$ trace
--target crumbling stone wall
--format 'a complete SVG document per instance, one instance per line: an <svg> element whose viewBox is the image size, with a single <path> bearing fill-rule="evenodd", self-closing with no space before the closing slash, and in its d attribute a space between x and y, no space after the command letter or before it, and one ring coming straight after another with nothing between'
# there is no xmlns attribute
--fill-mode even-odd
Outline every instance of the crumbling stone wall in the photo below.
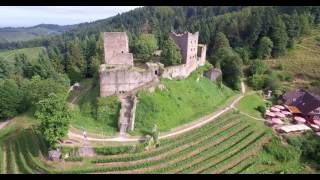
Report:
<svg viewBox="0 0 320 180"><path fill-rule="evenodd" d="M179 47L182 55L182 65L175 66L171 67L167 67L164 74L163 73L163 77L172 79L173 78L178 78L182 77L185 78L191 74L198 66L201 66L205 64L206 52L206 46L198 43L199 32L192 33L186 32L182 34L177 34L173 32L169 34L171 35L170 36L175 42ZM198 52L198 49L200 49L200 52Z"/></svg>
<svg viewBox="0 0 320 180"><path fill-rule="evenodd" d="M127 92L144 85L145 84L157 79L159 77L154 74L154 72L150 71L147 70L143 72L139 72L133 69L132 67L122 68L107 69L104 65L100 65L100 96L108 96L122 93Z"/></svg>
<svg viewBox="0 0 320 180"><path fill-rule="evenodd" d="M198 56L199 54L198 59L198 66L202 66L204 65L206 60L206 56L207 46L203 44L199 44L198 47Z"/></svg>
<svg viewBox="0 0 320 180"><path fill-rule="evenodd" d="M129 53L128 37L126 33L124 32L105 32L104 35L104 49L105 63L109 65L127 65L132 66L133 64L133 57L131 53Z"/></svg>
<svg viewBox="0 0 320 180"><path fill-rule="evenodd" d="M130 117L129 128L132 132L134 130L135 118L135 114L138 101L138 99L135 95L133 98L133 105L132 109L130 113Z"/></svg>
<svg viewBox="0 0 320 180"><path fill-rule="evenodd" d="M170 33L170 36L180 48L182 56L182 63L184 64L164 68L162 63L146 63L146 70L142 72L135 70L133 66L133 57L131 53L129 53L128 40L127 34L124 32L106 32L104 35L104 40L105 64L100 66L100 96L107 96L127 92L137 88L157 79L160 77L172 79L180 79L188 77L197 67L205 64L206 52L206 45L199 45L198 42L199 32L191 33L187 32L182 34Z"/></svg>
<svg viewBox="0 0 320 180"><path fill-rule="evenodd" d="M163 72L162 75L163 78L172 79L180 79L185 78L189 75L186 70L186 65L184 64L181 65L173 66L166 67Z"/></svg>

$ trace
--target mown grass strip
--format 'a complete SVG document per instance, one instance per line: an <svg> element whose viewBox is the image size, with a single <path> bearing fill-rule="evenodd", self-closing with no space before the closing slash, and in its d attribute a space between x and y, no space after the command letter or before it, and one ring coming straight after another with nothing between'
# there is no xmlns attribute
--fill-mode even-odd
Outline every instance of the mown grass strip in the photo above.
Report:
<svg viewBox="0 0 320 180"><path fill-rule="evenodd" d="M162 166L167 164L168 162L183 156L185 156L195 150L205 145L206 144L211 143L215 144L217 140L217 138L209 138L208 141L202 141L202 142L189 147L181 151L180 152L156 161L146 162L145 163L132 166L109 167L101 168L82 169L78 169L67 172L68 173L84 173L103 172L114 172L118 173L121 171L129 171L134 173L138 173L141 169L142 168L150 169L154 166L160 165ZM230 129L230 132L234 132L234 129ZM225 132L227 131L222 131ZM134 171L131 170L136 170Z"/></svg>

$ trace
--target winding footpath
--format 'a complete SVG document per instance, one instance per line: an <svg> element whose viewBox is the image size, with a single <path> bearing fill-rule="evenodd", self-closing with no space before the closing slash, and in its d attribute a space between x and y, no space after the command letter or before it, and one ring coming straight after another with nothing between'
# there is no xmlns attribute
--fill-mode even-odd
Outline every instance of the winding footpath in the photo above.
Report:
<svg viewBox="0 0 320 180"><path fill-rule="evenodd" d="M10 123L12 120L13 119L10 119L3 122L0 122L0 130Z"/></svg>
<svg viewBox="0 0 320 180"><path fill-rule="evenodd" d="M196 128L198 128L214 120L218 117L230 110L234 109L234 105L240 101L244 96L245 92L246 92L244 83L242 81L241 83L241 94L235 99L229 103L223 108L206 116L202 117L195 121L186 125L184 125L180 127L168 132L160 133L159 139L163 139L175 136L192 130ZM87 141L104 142L136 142L140 141L144 139L144 137L134 136L120 136L108 138L103 138L93 137L88 134L86 139L84 139L83 135L78 132L71 131L69 130L68 134L69 138L74 139L79 139Z"/></svg>

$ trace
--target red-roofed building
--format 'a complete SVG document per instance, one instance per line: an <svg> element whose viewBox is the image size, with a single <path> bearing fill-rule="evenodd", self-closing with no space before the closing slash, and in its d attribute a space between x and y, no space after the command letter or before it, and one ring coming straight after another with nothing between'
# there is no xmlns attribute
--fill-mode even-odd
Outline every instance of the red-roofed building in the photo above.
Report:
<svg viewBox="0 0 320 180"><path fill-rule="evenodd" d="M305 117L308 121L312 121L320 118L320 97L302 89L301 89L296 90L287 92L282 96L288 109L291 110L289 111L293 110L295 111L291 113L294 113L299 114Z"/></svg>

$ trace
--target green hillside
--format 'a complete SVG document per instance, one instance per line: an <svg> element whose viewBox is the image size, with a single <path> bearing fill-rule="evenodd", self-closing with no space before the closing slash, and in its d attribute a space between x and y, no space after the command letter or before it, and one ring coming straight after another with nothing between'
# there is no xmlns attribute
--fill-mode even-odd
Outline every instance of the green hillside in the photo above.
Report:
<svg viewBox="0 0 320 180"><path fill-rule="evenodd" d="M63 26L47 24L41 24L36 26L30 27L26 27L10 28L12 27L6 28L0 28L0 43L11 42L25 41L32 40L38 38L45 37L47 36L60 34L64 32L72 29L76 27L77 27L77 25L73 25Z"/></svg>
<svg viewBox="0 0 320 180"><path fill-rule="evenodd" d="M150 130L156 123L161 131L167 131L178 126L192 121L198 118L208 114L216 110L220 106L224 104L228 99L237 94L235 92L225 86L219 88L217 84L212 82L205 77L200 76L206 67L203 67L194 72L191 76L184 80L167 80L163 79L162 82L165 86L167 90L162 91L158 89L154 93L144 92L139 93L139 101L137 106L135 127L135 131L142 133Z"/></svg>
<svg viewBox="0 0 320 180"><path fill-rule="evenodd" d="M44 47L37 47L33 48L27 48L12 50L8 51L4 51L0 52L0 57L9 62L13 62L16 54L23 53L29 58L27 59L33 60L38 58L39 53L40 53L46 50L45 49Z"/></svg>
<svg viewBox="0 0 320 180"><path fill-rule="evenodd" d="M315 29L311 34L302 38L297 44L294 49L289 50L287 54L276 59L272 59L265 61L279 73L290 74L293 78L293 82L286 83L287 86L292 87L300 87L307 88L311 82L316 81L320 79L320 29ZM279 69L279 65L283 67Z"/></svg>

